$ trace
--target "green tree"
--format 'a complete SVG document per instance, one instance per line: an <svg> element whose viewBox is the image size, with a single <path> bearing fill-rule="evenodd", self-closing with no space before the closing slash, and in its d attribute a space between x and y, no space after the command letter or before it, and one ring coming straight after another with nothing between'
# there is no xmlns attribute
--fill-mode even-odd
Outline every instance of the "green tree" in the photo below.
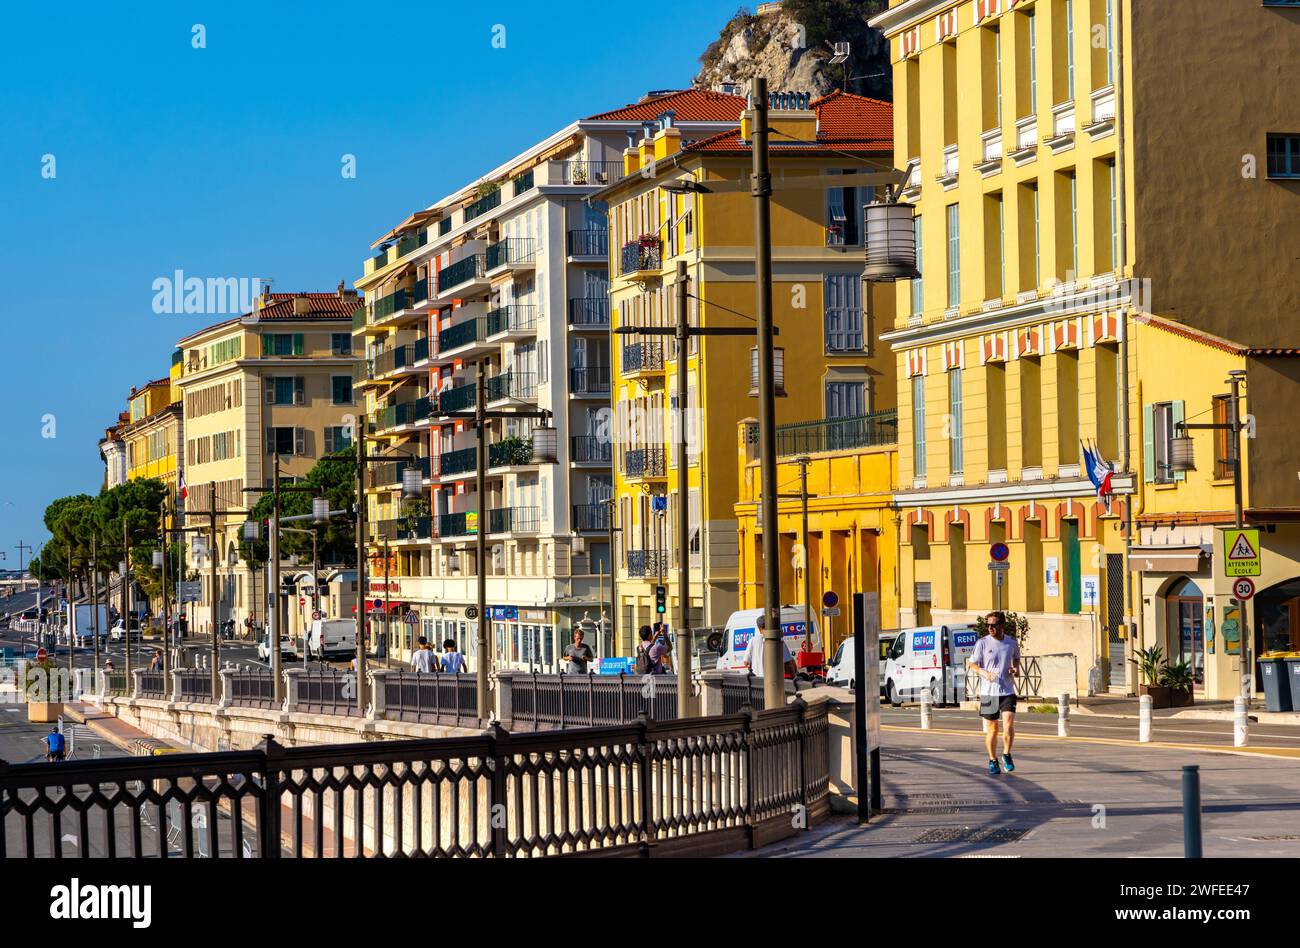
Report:
<svg viewBox="0 0 1300 948"><path fill-rule="evenodd" d="M1005 632L1015 639L1023 655L1025 651L1029 629L1029 621L1025 616L1011 611L1003 611L1005 626ZM975 625L979 638L988 634L986 623L986 614L982 614L976 620Z"/></svg>
<svg viewBox="0 0 1300 948"><path fill-rule="evenodd" d="M299 483L315 488L310 492L290 492L280 494L281 517L310 514L314 496L325 496L332 510L350 509L355 503L355 447L349 447L319 460ZM293 527L318 530L320 563L348 567L355 566L355 520L335 517L324 525L316 525L310 520L293 523ZM250 542L241 536L239 544L240 556L251 569L258 569L269 560L269 544L265 527L260 539ZM286 557L294 555L309 559L312 552L311 537L303 533L282 532L281 537L281 556ZM273 507L272 494L263 493L252 509L249 518L263 523L269 522Z"/></svg>

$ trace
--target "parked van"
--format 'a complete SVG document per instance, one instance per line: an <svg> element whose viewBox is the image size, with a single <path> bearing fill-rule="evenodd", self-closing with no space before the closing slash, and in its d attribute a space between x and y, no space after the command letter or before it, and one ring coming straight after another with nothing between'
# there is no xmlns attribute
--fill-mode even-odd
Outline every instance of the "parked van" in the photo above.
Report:
<svg viewBox="0 0 1300 948"><path fill-rule="evenodd" d="M849 637L840 646L835 655L828 664L826 679L827 683L855 689L856 685L854 680L855 670L855 637ZM895 630L879 633L878 659L879 663L879 680L882 693L884 689L887 656L894 642L900 633Z"/></svg>
<svg viewBox="0 0 1300 948"><path fill-rule="evenodd" d="M918 627L901 631L893 643L886 658L886 669L882 677L886 700L895 707L905 700L918 700L923 691L928 690L932 704L959 703L965 696L966 664L973 652L978 636L974 626L968 624Z"/></svg>
<svg viewBox="0 0 1300 948"><path fill-rule="evenodd" d="M716 669L726 671L746 671L745 658L746 650L750 639L756 632L756 620L765 613L763 609L750 609L733 612L727 620ZM782 606L780 613L783 640L797 660L806 638L805 609L801 606ZM822 646L816 618L814 613L811 634L813 652L821 652Z"/></svg>
<svg viewBox="0 0 1300 948"><path fill-rule="evenodd" d="M309 658L349 657L355 655L356 647L356 619L322 619L313 621L308 638Z"/></svg>

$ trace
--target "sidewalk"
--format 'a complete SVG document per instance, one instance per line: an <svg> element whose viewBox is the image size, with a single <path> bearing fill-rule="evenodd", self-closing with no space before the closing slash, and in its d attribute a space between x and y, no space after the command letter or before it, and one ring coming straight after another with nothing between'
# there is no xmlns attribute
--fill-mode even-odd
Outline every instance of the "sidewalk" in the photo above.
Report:
<svg viewBox="0 0 1300 948"><path fill-rule="evenodd" d="M1117 696L1102 695L1078 698L1077 706L1072 707L1072 712L1103 717L1137 718L1139 714L1139 702L1137 696ZM1233 701L1211 701L1201 700L1191 707L1152 710L1153 718L1168 718L1190 720L1233 720ZM1270 712L1263 710L1263 701L1255 699L1248 702L1248 715L1253 722L1263 724L1300 726L1300 712Z"/></svg>
<svg viewBox="0 0 1300 948"><path fill-rule="evenodd" d="M82 724L111 743L135 756L153 756L171 753L181 753L187 750L153 736L92 705L78 702L68 702L63 705L64 714L74 722Z"/></svg>

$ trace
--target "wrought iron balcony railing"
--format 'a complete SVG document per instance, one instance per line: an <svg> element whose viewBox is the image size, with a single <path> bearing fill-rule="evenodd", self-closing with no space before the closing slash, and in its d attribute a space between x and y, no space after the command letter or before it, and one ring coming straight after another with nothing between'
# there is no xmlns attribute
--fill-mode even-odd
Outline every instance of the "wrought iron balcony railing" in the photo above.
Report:
<svg viewBox="0 0 1300 948"><path fill-rule="evenodd" d="M488 530L489 534L537 532L540 527L540 509L535 507L508 507L489 510Z"/></svg>
<svg viewBox="0 0 1300 948"><path fill-rule="evenodd" d="M493 270L500 266L529 263L534 262L536 257L535 242L530 238L505 238L487 247L486 256L486 270Z"/></svg>
<svg viewBox="0 0 1300 948"><path fill-rule="evenodd" d="M572 298L568 301L569 309L569 324L576 327L608 328L610 324L609 301L607 297Z"/></svg>
<svg viewBox="0 0 1300 948"><path fill-rule="evenodd" d="M606 365L570 367L570 386L573 393L579 395L608 395L611 390L611 378L610 367Z"/></svg>
<svg viewBox="0 0 1300 948"><path fill-rule="evenodd" d="M668 568L668 557L664 551L637 550L627 550L626 555L626 564L628 577L649 577L666 575Z"/></svg>
<svg viewBox="0 0 1300 948"><path fill-rule="evenodd" d="M657 341L627 344L623 345L622 374L627 375L639 372L647 372L660 371L664 370L664 351L662 343Z"/></svg>
<svg viewBox="0 0 1300 948"><path fill-rule="evenodd" d="M511 371L490 377L486 381L486 397L489 402L505 398L524 400L536 399L537 392L536 374Z"/></svg>
<svg viewBox="0 0 1300 948"><path fill-rule="evenodd" d="M443 538L458 536L471 535L476 531L471 526L471 515L475 525L477 520L477 514L461 512L445 514L438 516L438 536Z"/></svg>
<svg viewBox="0 0 1300 948"><path fill-rule="evenodd" d="M372 538L376 540L387 540L391 541L402 540L429 539L433 536L433 518L429 516L405 517L392 520L378 521L373 524Z"/></svg>
<svg viewBox="0 0 1300 948"><path fill-rule="evenodd" d="M532 305L510 304L488 311L486 315L486 336L490 337L502 332L513 331L528 331L535 328L538 316L538 307Z"/></svg>
<svg viewBox="0 0 1300 948"><path fill-rule="evenodd" d="M389 406L381 409L376 413L375 424L377 431L415 423L421 420L428 419L431 415L431 399L427 397L422 397L411 401Z"/></svg>
<svg viewBox="0 0 1300 948"><path fill-rule="evenodd" d="M439 332L438 353L447 352L480 341L484 339L485 320L481 318L472 318Z"/></svg>
<svg viewBox="0 0 1300 948"><path fill-rule="evenodd" d="M401 484L403 473L413 462L401 459L390 462L382 462L369 465L367 472L367 486L371 488L394 487ZM420 472L422 478L429 478L431 474L431 458L426 456L413 459L414 465Z"/></svg>
<svg viewBox="0 0 1300 948"><path fill-rule="evenodd" d="M595 257L604 258L608 256L608 228L584 228L582 229L569 229L567 236L567 251L570 256Z"/></svg>
<svg viewBox="0 0 1300 948"><path fill-rule="evenodd" d="M612 444L609 440L599 438L593 435L579 435L571 437L571 458L573 462L590 463L601 463L610 464L612 460Z"/></svg>
<svg viewBox="0 0 1300 948"><path fill-rule="evenodd" d="M661 477L666 476L666 456L663 448L646 448L626 451L624 457L624 474L630 478Z"/></svg>
<svg viewBox="0 0 1300 948"><path fill-rule="evenodd" d="M486 268L486 254L472 254L438 271L437 283L439 293L444 293L453 288L469 282L483 276Z"/></svg>
<svg viewBox="0 0 1300 948"><path fill-rule="evenodd" d="M479 198L464 209L463 220L466 223L499 206L502 200L502 189L499 187Z"/></svg>
<svg viewBox="0 0 1300 948"><path fill-rule="evenodd" d="M573 530L581 532L608 531L610 524L610 509L608 504L597 503L595 504L581 504L573 506Z"/></svg>
<svg viewBox="0 0 1300 948"><path fill-rule="evenodd" d="M662 268L661 251L661 242L656 238L649 238L644 240L629 242L622 247L620 275L646 271L658 271Z"/></svg>
<svg viewBox="0 0 1300 948"><path fill-rule="evenodd" d="M563 184L605 186L623 178L623 165L621 161L603 161L572 160L559 163L561 167L561 180Z"/></svg>
<svg viewBox="0 0 1300 948"><path fill-rule="evenodd" d="M476 397L476 383L470 383L443 391L438 396L438 411L444 414L466 410L474 406Z"/></svg>
<svg viewBox="0 0 1300 948"><path fill-rule="evenodd" d="M864 415L779 425L776 429L777 453L781 456L850 450L860 448L896 444L898 439L897 409L890 409Z"/></svg>

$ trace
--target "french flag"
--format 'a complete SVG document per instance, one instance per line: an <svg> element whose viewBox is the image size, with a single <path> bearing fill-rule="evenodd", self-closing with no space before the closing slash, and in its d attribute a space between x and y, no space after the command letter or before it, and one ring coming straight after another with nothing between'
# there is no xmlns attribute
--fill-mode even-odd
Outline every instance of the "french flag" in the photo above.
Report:
<svg viewBox="0 0 1300 948"><path fill-rule="evenodd" d="M188 500L188 492L183 474L182 473L179 484L180 488L179 495L182 501Z"/></svg>

